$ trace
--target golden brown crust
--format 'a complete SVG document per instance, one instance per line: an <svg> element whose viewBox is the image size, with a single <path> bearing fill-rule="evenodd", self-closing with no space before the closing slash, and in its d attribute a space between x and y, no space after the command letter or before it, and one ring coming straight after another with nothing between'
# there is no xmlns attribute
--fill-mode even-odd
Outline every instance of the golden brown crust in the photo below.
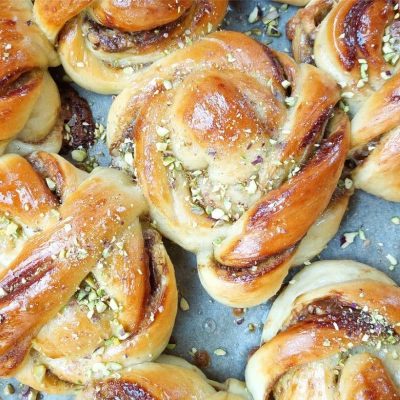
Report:
<svg viewBox="0 0 400 400"><path fill-rule="evenodd" d="M64 68L73 80L87 89L106 94L118 93L128 85L133 73L179 47L183 46L215 30L221 22L227 9L228 0L181 0L177 1L155 0L130 0L122 4L115 0L80 0L64 2L57 0L37 0L34 5L35 20L52 42L58 42L58 49Z"/></svg>
<svg viewBox="0 0 400 400"><path fill-rule="evenodd" d="M124 400L134 399L143 400L159 400L163 399L178 400L194 399L199 400L249 400L250 397L243 383L234 379L229 379L223 384L207 380L202 372L182 359L176 357L163 355L154 363L144 363L121 372L119 378L110 378L96 381L86 387L78 394L77 399L113 400L117 398Z"/></svg>
<svg viewBox="0 0 400 400"><path fill-rule="evenodd" d="M20 153L24 153L23 142L39 146L45 141L50 141L51 151L58 151L61 144L61 133L58 131L58 138L50 137L51 132L57 123L60 109L60 101L58 91L52 79L47 72L47 67L58 65L58 58L51 45L32 21L32 5L30 1L24 0L18 2L7 0L1 0L0 5L0 41L2 45L0 53L0 81L1 85L0 96L0 154L8 152L7 147L14 139L22 142ZM43 102L44 96L48 102L45 109Z"/></svg>
<svg viewBox="0 0 400 400"><path fill-rule="evenodd" d="M390 0L354 0L334 2L327 0L313 0L305 8L300 10L288 24L288 32L293 45L293 49L296 60L315 64L334 77L343 88L343 105L350 112L352 119L351 148L350 156L358 162L353 174L355 186L391 201L400 201L399 160L399 149L398 132L400 109L399 93L400 89L400 23L398 19L399 2Z"/></svg>
<svg viewBox="0 0 400 400"><path fill-rule="evenodd" d="M283 184L280 188L270 192L256 204L254 208L246 216L247 221L244 225L244 231L236 237L230 238L229 246L220 247L216 253L217 261L230 266L245 266L282 252L286 249L296 245L300 239L304 237L311 226L327 207L330 201L339 179L347 145L346 138L346 120L331 136L328 143L323 143L318 149L314 156L301 172L291 180ZM315 187L322 188L315 194ZM302 207L303 211L299 216L298 210ZM277 202L281 206L277 209ZM281 227L282 231L277 230Z"/></svg>
<svg viewBox="0 0 400 400"><path fill-rule="evenodd" d="M398 287L381 273L369 267L347 261L318 262L308 267L293 279L294 284L279 296L277 300L281 306L287 307L284 312L288 314L284 320L279 317L276 306L268 318L264 334L268 339L250 359L246 371L246 381L255 400L264 400L274 392L274 399L295 400L299 393L299 388L305 388L305 397L310 398L326 393L324 398L356 399L397 399L400 395L397 378L394 377L391 358L398 347L400 291ZM330 269L327 277L322 277L321 273ZM328 276L332 275L331 284Z"/></svg>
<svg viewBox="0 0 400 400"><path fill-rule="evenodd" d="M0 300L0 376L16 376L19 380L36 388L51 392L62 392L91 379L109 375L117 369L155 358L159 355L169 340L176 312L177 295L173 268L158 234L152 229L142 230L139 218L147 209L144 198L124 173L109 169L97 169L89 175L78 170L60 157L44 152L33 154L28 161L18 156L4 156L0 163L2 179L2 224L6 224L1 236L2 250L0 284L1 291Z"/></svg>
<svg viewBox="0 0 400 400"><path fill-rule="evenodd" d="M201 280L212 296L229 305L246 306L258 304L276 292L286 274L298 245L309 229L327 208L340 176L349 144L349 124L346 116L335 108L339 95L337 85L313 67L306 65L297 66L288 56L274 51L239 33L219 32L159 61L145 71L113 103L108 122L108 144L114 155L132 159L129 147L135 143L135 161L128 166L137 172L138 180L151 207L151 214L164 234L187 249L197 253Z"/></svg>

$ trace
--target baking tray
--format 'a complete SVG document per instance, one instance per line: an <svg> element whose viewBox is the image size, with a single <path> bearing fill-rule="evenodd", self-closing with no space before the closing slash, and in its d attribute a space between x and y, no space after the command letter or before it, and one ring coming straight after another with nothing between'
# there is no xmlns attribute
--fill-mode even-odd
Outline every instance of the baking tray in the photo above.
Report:
<svg viewBox="0 0 400 400"><path fill-rule="evenodd" d="M175 266L179 292L189 303L189 310L185 311L179 310L171 342L175 344L175 348L165 352L186 358L189 362L202 361L206 353L211 359L208 367L202 368L209 378L222 381L230 377L242 379L249 352L259 345L263 324L273 300L248 310L236 310L220 305L209 296L201 286L197 274L195 256L165 239L166 247ZM392 268L386 256L391 255L400 261L400 225L396 225L390 220L395 216L400 216L400 204L384 201L361 191L356 191L350 202L350 207L337 234L318 258L325 259L351 259L371 265L383 271L400 284L400 266ZM248 24L248 17L255 6L268 10L270 4L280 8L281 4L267 1L239 0L230 2L229 10L223 26L226 29L247 32L256 30L255 39L270 44L274 48L287 52L290 46L284 35L284 28L287 21L297 9L291 7L281 14L280 25L281 37L273 39L263 34L259 35L258 28L264 31L262 22ZM97 122L106 125L108 109L112 101L111 96L100 96L78 88L81 95L88 99ZM2 380L0 384L0 398L8 400L21 398L22 386L12 380ZM110 159L105 146L99 143L90 150L90 154L98 159L101 165L109 165ZM341 247L343 235L347 232L362 232L347 249ZM12 382L17 392L13 395L3 395L3 389L8 382ZM72 399L71 396L42 396L42 398L50 400ZM287 283L299 268L294 268L286 279ZM216 349L224 349L225 355L213 354Z"/></svg>

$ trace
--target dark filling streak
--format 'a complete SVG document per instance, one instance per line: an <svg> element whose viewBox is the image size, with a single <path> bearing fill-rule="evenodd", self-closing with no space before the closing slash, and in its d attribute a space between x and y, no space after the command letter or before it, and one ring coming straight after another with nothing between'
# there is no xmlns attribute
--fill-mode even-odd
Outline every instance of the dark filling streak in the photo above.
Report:
<svg viewBox="0 0 400 400"><path fill-rule="evenodd" d="M296 248L297 244L293 246L281 253L270 257L265 261L261 261L255 260L245 267L240 268L236 267L232 267L217 263L218 273L221 276L225 279L237 283L250 283L255 280L269 273L276 268L283 264L291 255Z"/></svg>
<svg viewBox="0 0 400 400"><path fill-rule="evenodd" d="M295 16L290 19L286 26L286 32L288 39L292 41L300 34L299 45L300 43L299 54L299 61L309 64L315 65L315 62L313 58L313 50L317 28L332 9L333 4L333 0L325 0L324 2L320 2L316 5L305 8L296 13Z"/></svg>
<svg viewBox="0 0 400 400"><path fill-rule="evenodd" d="M126 51L136 47L141 48L160 43L168 39L170 33L180 25L188 14L186 13L175 21L152 30L136 32L124 32L117 29L113 29L107 28L86 16L84 24L87 24L87 37L88 39L96 50L101 50L108 53L116 53ZM169 35L166 37L163 35Z"/></svg>
<svg viewBox="0 0 400 400"><path fill-rule="evenodd" d="M7 293L4 297L0 298L0 310L3 304L7 304L18 296L28 288L35 284L35 282L39 282L43 276L49 272L51 268L51 259L49 255L46 260L36 257L32 259L28 258L21 263L16 270L11 271L5 276L1 282L1 286Z"/></svg>
<svg viewBox="0 0 400 400"><path fill-rule="evenodd" d="M53 194L55 199L59 206L62 202L62 198L65 188L65 178L58 166L53 163L46 163L47 160L42 159L39 154L33 153L27 157L28 162L29 161L33 168L43 179L49 178L56 182L56 190Z"/></svg>
<svg viewBox="0 0 400 400"><path fill-rule="evenodd" d="M160 311L159 308L163 303L165 295L162 290L162 274L166 273L167 271L166 261L159 245L161 238L159 234L153 229L149 228L144 230L143 235L145 243L145 249L149 271L150 291L145 309L145 316L138 330L138 332L149 326L156 317Z"/></svg>
<svg viewBox="0 0 400 400"><path fill-rule="evenodd" d="M144 231L145 248L146 258L146 263L149 269L150 275L149 277L150 281L151 294L153 297L160 285L160 278L159 273L157 269L157 260L155 259L155 255L153 250L156 243L156 236L155 232L151 230Z"/></svg>
<svg viewBox="0 0 400 400"><path fill-rule="evenodd" d="M346 169L351 171L364 162L373 150L378 144L380 140L380 138L375 138L375 139L371 141L365 145L361 147L351 155L351 158L347 159L345 165Z"/></svg>
<svg viewBox="0 0 400 400"><path fill-rule="evenodd" d="M317 120L313 124L311 128L303 138L300 144L300 148L304 149L305 148L318 140L319 137L321 140L326 129L327 124L331 115L333 107L331 106L320 114Z"/></svg>
<svg viewBox="0 0 400 400"><path fill-rule="evenodd" d="M0 79L0 98L4 99L12 97L22 96L26 94L36 86L38 85L40 76L35 73L39 70L25 70L17 69L11 73L4 76Z"/></svg>
<svg viewBox="0 0 400 400"><path fill-rule="evenodd" d="M283 81L287 78L286 77L285 71L283 67L277 58L274 53L268 46L262 44L262 48L267 57L269 58L271 62L273 67L272 70L274 79L281 83Z"/></svg>
<svg viewBox="0 0 400 400"><path fill-rule="evenodd" d="M63 84L59 86L62 101L61 114L64 124L69 126L71 132L66 132L64 127L64 137L62 150L66 152L72 149L79 147L87 148L94 143L95 122L88 102L77 93L70 85Z"/></svg>
<svg viewBox="0 0 400 400"><path fill-rule="evenodd" d="M213 6L209 0L200 0L193 6L196 8L190 8L176 20L167 24L163 25L151 30L135 32L126 32L115 29L107 28L86 16L84 23L87 28L87 39L91 42L95 49L110 53L114 53L126 51L135 47L142 49L148 46L158 44L166 40L170 40L170 35L176 29L183 25L186 19L190 17L191 21L190 26L195 26L199 24L201 19L213 12Z"/></svg>
<svg viewBox="0 0 400 400"><path fill-rule="evenodd" d="M145 389L136 383L132 383L128 381L120 380L110 380L97 384L94 388L94 400L113 400L117 399L122 400L155 400L153 396Z"/></svg>
<svg viewBox="0 0 400 400"><path fill-rule="evenodd" d="M383 320L378 322L369 313L364 311L356 304L350 304L342 302L339 295L325 298L317 301L307 306L298 313L289 324L290 327L300 321L305 322L316 323L322 327L332 327L335 323L340 330L344 330L349 337L359 337L367 334L372 337L379 338L393 336L397 340L399 339L393 329L393 327Z"/></svg>
<svg viewBox="0 0 400 400"><path fill-rule="evenodd" d="M369 54L365 46L365 42L361 33L363 30L362 28L365 22L363 17L367 11L367 9L373 5L373 0L359 0L349 11L344 20L344 42L346 49L346 54L340 53L340 58L346 69L349 71L354 67L357 56L357 51L358 49L363 53L366 58Z"/></svg>
<svg viewBox="0 0 400 400"><path fill-rule="evenodd" d="M382 133L380 136L376 137L372 140L352 153L350 158L346 160L345 169L351 171L364 162L374 149L379 143L383 135ZM389 99L388 99L390 103L400 103L400 94L393 93Z"/></svg>

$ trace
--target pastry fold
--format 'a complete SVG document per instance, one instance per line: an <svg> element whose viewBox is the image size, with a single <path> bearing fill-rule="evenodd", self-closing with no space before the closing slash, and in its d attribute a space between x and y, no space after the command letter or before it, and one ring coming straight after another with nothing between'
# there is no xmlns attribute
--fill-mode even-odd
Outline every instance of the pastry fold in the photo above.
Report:
<svg viewBox="0 0 400 400"><path fill-rule="evenodd" d="M26 154L39 149L58 153L62 143L62 130L63 122L60 117L61 102L57 86L47 71L48 67L53 67L59 65L59 58L52 45L32 20L32 3L28 0L15 1L11 0L0 0L0 7L0 149L0 154L6 153L13 153Z"/></svg>
<svg viewBox="0 0 400 400"><path fill-rule="evenodd" d="M36 0L34 6L34 19L52 42L56 44L65 72L79 85L89 90L104 94L116 94L129 84L132 74L178 48L182 47L215 30L224 18L229 0L131 0L122 2L115 0L73 0L69 1L53 0Z"/></svg>
<svg viewBox="0 0 400 400"><path fill-rule="evenodd" d="M383 273L366 265L346 260L334 260L317 262L307 267L293 278L290 285L278 296L271 309L264 327L262 346L250 357L246 370L246 382L254 400L263 400L271 398L277 400L295 400L301 398L334 400L372 399L398 399L400 394L399 388L398 367L400 303L400 288Z"/></svg>
<svg viewBox="0 0 400 400"><path fill-rule="evenodd" d="M150 213L158 228L163 234L186 249L197 254L200 278L207 291L219 301L228 305L246 307L261 303L276 293L291 265L301 263L319 252L335 233L345 210L350 192L338 186L349 144L349 124L347 116L336 107L341 97L336 83L315 67L305 64L298 65L286 55L272 50L240 33L220 31L162 59L133 78L129 87L116 98L110 110L107 135L108 145L120 166L134 172L150 206Z"/></svg>
<svg viewBox="0 0 400 400"><path fill-rule="evenodd" d="M89 174L77 169L64 159L54 154L38 152L25 159L17 155L7 155L0 158L0 226L0 377L13 377L36 389L51 393L71 391L95 379L100 379L126 367L156 359L167 345L174 323L177 307L177 291L173 267L157 232L139 220L147 211L147 205L141 193L124 172L99 167Z"/></svg>
<svg viewBox="0 0 400 400"><path fill-rule="evenodd" d="M349 154L353 169L352 176L356 187L390 201L400 201L400 110L400 18L398 1L386 0L365 1L361 0L312 0L305 8L298 11L287 26L288 35L291 40L295 59L299 62L306 62L314 64L335 79L342 88L342 107L351 116L351 150Z"/></svg>

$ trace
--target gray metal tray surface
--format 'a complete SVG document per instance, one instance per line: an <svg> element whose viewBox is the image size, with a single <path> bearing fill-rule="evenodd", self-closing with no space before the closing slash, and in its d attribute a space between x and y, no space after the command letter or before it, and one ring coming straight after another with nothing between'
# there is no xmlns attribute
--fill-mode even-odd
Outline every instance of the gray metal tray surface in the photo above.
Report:
<svg viewBox="0 0 400 400"><path fill-rule="evenodd" d="M176 245L166 240L166 247L175 266L180 296L187 300L189 307L188 311L179 310L171 342L176 344L175 348L165 352L186 358L190 363L196 361L194 353L201 354L207 353L210 357L210 365L202 370L213 380L223 381L230 377L242 379L249 352L259 345L263 323L267 315L273 299L262 305L246 310L237 310L218 304L203 290L197 275L195 256ZM400 284L400 265L392 268L387 256L391 255L400 261L400 225L396 225L390 220L395 216L400 216L400 203L388 202L357 190L350 200L350 206L338 232L318 258L323 259L351 259L371 265L383 271ZM266 31L262 21L250 24L248 20L249 15L256 5L268 11L270 4L279 7L283 4L262 0L237 0L230 2L229 10L222 28L246 32L253 30L256 34L252 36L278 50L287 51L291 47L285 37L284 30L286 22L295 12L295 7L290 7L281 14L279 27L282 37L272 39L256 30ZM106 126L108 110L112 100L111 96L102 96L78 89L91 105L96 121ZM0 399L8 400L21 398L21 387L15 380L2 380L0 384ZM104 145L98 144L92 148L90 153L98 159L101 165L107 165L110 160ZM346 248L341 248L341 240L344 233L360 231L365 234L358 235L352 244ZM12 395L5 395L3 389L9 381L14 385L16 392ZM72 399L72 396L57 396L41 395L42 398L50 400ZM286 279L287 283L299 268L294 268ZM213 352L218 349L224 350L225 355L217 355Z"/></svg>

